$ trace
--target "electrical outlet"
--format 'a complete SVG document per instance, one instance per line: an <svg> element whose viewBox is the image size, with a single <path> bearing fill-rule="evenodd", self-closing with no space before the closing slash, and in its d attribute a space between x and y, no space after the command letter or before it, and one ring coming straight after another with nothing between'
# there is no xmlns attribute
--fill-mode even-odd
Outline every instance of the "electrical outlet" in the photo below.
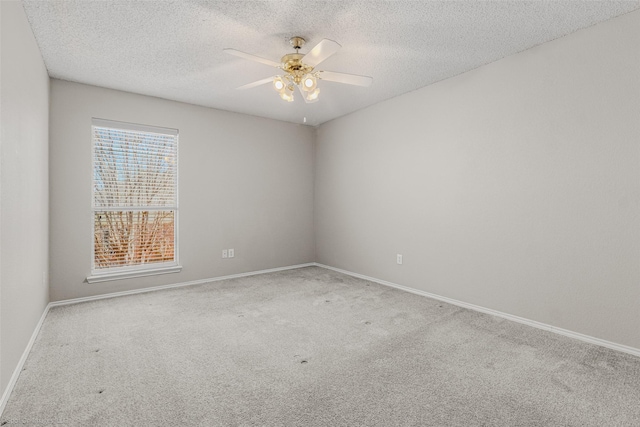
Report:
<svg viewBox="0 0 640 427"><path fill-rule="evenodd" d="M234 249L232 248L233 249L228 249L228 257L230 258L234 258L235 254L234 253Z"/></svg>
<svg viewBox="0 0 640 427"><path fill-rule="evenodd" d="M402 254L397 254L397 264L402 265L403 263L403 258Z"/></svg>
<svg viewBox="0 0 640 427"><path fill-rule="evenodd" d="M222 258L224 259L228 258L228 251L229 250L225 249L223 250L222 251Z"/></svg>

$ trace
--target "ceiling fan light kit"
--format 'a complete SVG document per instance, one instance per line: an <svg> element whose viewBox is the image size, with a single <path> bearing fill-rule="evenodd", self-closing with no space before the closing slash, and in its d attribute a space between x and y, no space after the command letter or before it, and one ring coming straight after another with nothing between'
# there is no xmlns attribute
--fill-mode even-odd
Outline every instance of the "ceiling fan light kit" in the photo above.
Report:
<svg viewBox="0 0 640 427"><path fill-rule="evenodd" d="M274 88L283 100L291 103L294 99L293 91L297 87L305 102L312 103L317 101L320 93L318 86L318 80L322 80L367 87L373 82L371 77L341 73L315 70L316 66L336 52L341 46L335 41L324 39L306 54L298 53L305 43L305 38L297 36L290 39L290 43L297 52L287 54L282 57L280 63L233 49L224 49L224 52L257 62L276 67L285 73L241 86L237 89L247 89L271 82Z"/></svg>

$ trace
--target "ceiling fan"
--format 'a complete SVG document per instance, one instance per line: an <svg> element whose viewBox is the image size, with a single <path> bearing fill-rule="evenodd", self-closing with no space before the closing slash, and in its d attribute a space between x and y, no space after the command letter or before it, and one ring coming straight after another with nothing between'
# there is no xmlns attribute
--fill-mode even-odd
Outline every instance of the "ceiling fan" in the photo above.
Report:
<svg viewBox="0 0 640 427"><path fill-rule="evenodd" d="M318 80L322 80L367 87L372 83L372 77L321 70L316 70L315 67L335 53L340 49L341 45L334 41L327 39L321 41L306 54L298 53L305 43L304 38L298 36L290 38L290 43L296 51L283 56L279 63L271 60L229 48L223 49L226 53L257 62L272 66L283 71L282 75L277 75L238 87L237 89L248 89L272 82L274 88L283 100L290 102L294 100L293 92L296 86L306 103L317 102L319 94Z"/></svg>

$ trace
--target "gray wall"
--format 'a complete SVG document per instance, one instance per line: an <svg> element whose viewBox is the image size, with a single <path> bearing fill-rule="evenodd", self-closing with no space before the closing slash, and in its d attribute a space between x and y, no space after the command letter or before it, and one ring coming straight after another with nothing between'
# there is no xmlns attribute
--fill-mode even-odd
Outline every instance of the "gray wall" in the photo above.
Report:
<svg viewBox="0 0 640 427"><path fill-rule="evenodd" d="M314 261L313 212L313 130L306 127L91 86L51 79L50 151L51 225L51 297L53 301L215 277ZM179 247L182 272L171 274L91 284L84 282L89 274L92 250L91 221L91 117L179 129ZM235 258L223 260L220 255L223 248L235 248Z"/></svg>
<svg viewBox="0 0 640 427"><path fill-rule="evenodd" d="M49 78L38 48L20 2L1 1L0 6L1 23L0 112L1 137L0 142L0 325L0 393L4 391L48 302L48 138Z"/></svg>
<svg viewBox="0 0 640 427"><path fill-rule="evenodd" d="M390 100L320 126L316 144L315 223L318 262L633 347L640 348L640 120L640 10L435 84ZM396 253L404 254L404 265L396 265Z"/></svg>

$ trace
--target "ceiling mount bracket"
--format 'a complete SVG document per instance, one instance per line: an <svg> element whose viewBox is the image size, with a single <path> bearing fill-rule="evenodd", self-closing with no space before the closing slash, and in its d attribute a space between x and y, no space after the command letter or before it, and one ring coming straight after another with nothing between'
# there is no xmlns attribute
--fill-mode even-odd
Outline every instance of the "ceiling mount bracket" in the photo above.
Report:
<svg viewBox="0 0 640 427"><path fill-rule="evenodd" d="M291 37L289 41L290 43L296 51L300 49L306 42L304 38L297 36Z"/></svg>

